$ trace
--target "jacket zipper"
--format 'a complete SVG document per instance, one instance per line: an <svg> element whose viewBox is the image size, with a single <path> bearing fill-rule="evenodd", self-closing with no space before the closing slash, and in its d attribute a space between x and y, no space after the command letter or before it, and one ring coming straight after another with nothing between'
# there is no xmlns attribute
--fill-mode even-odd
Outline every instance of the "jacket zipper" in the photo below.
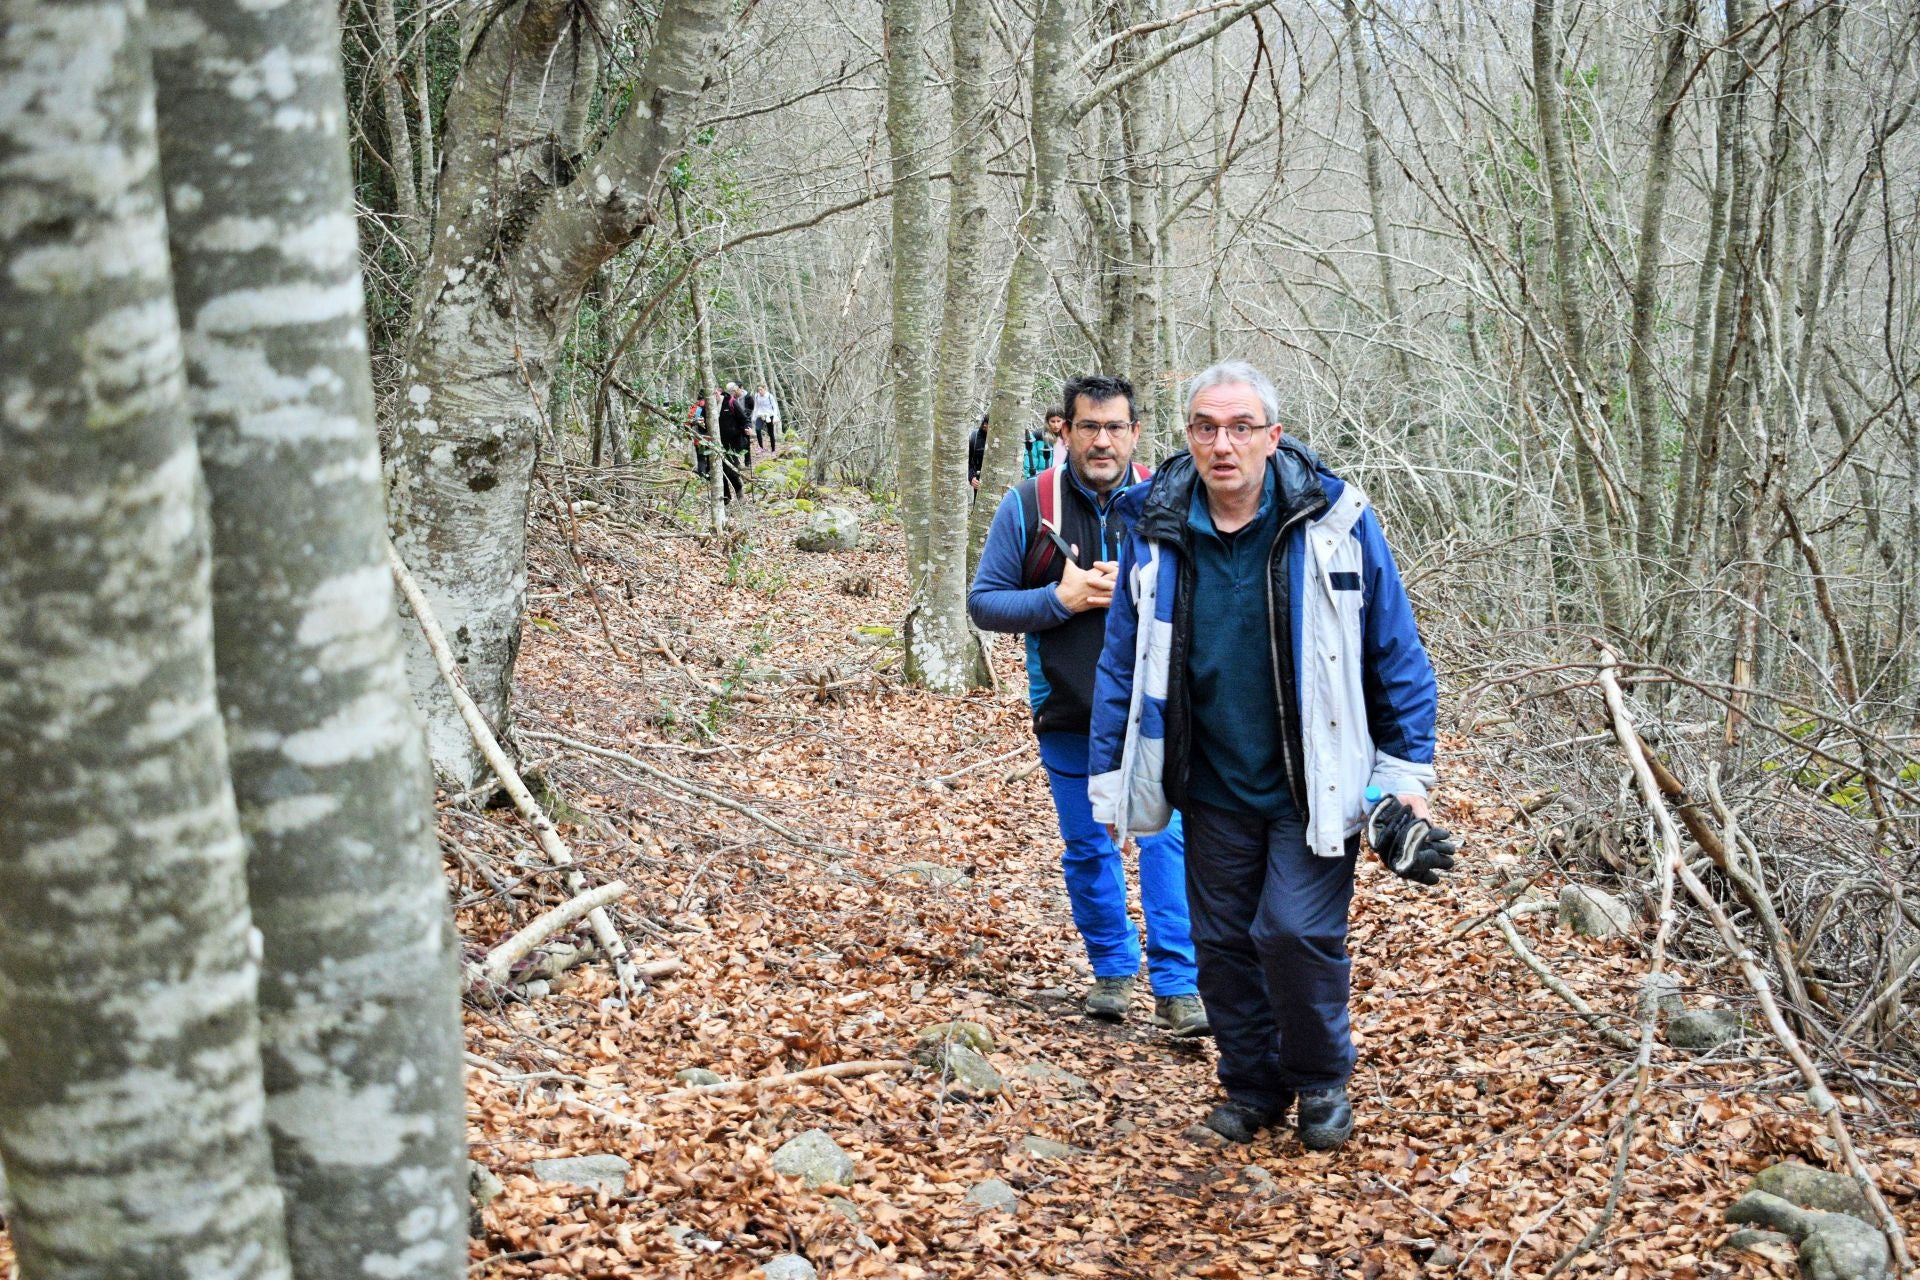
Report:
<svg viewBox="0 0 1920 1280"><path fill-rule="evenodd" d="M1287 686L1283 676L1279 646L1282 636L1290 644L1292 639L1290 609L1283 615L1276 610L1274 596L1274 560L1292 528L1313 513L1311 508L1300 510L1283 522L1269 548L1266 579L1266 588L1270 622L1269 631L1270 660L1274 680L1284 768L1286 772L1290 791L1305 818L1309 801L1292 749L1292 737L1287 708Z"/></svg>

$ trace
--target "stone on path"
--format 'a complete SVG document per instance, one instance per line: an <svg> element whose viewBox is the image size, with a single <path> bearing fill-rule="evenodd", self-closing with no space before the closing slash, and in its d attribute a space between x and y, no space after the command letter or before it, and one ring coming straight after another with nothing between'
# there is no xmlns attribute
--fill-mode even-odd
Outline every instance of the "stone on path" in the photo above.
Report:
<svg viewBox="0 0 1920 1280"><path fill-rule="evenodd" d="M823 1130L816 1128L802 1133L781 1146L772 1158L772 1168L777 1173L801 1177L809 1188L828 1184L847 1185L851 1183L855 1168L854 1159Z"/></svg>
<svg viewBox="0 0 1920 1280"><path fill-rule="evenodd" d="M1018 1196L1011 1186L1001 1179L989 1179L976 1184L966 1193L965 1203L989 1211L1018 1211Z"/></svg>
<svg viewBox="0 0 1920 1280"><path fill-rule="evenodd" d="M624 1192L629 1166L627 1161L619 1157L605 1154L531 1161L531 1172L541 1182L589 1187L615 1195Z"/></svg>
<svg viewBox="0 0 1920 1280"><path fill-rule="evenodd" d="M915 1038L923 1046L930 1043L951 1041L968 1047L982 1054L992 1051L994 1044L992 1035L986 1026L979 1022L970 1020L957 1020L932 1025L920 1031Z"/></svg>
<svg viewBox="0 0 1920 1280"><path fill-rule="evenodd" d="M762 1272L766 1280L816 1280L817 1271L808 1260L795 1254L781 1254L762 1265Z"/></svg>
<svg viewBox="0 0 1920 1280"><path fill-rule="evenodd" d="M1692 1051L1709 1050L1739 1037L1742 1031L1741 1019L1734 1011L1723 1009L1705 1009L1680 1012L1673 1015L1667 1021L1665 1035L1667 1043L1676 1048Z"/></svg>
<svg viewBox="0 0 1920 1280"><path fill-rule="evenodd" d="M690 1067L677 1071L673 1077L676 1081L689 1085L698 1086L724 1083L724 1077L708 1068Z"/></svg>
<svg viewBox="0 0 1920 1280"><path fill-rule="evenodd" d="M1621 898L1602 890L1585 885L1567 885L1562 888L1559 896L1558 917L1561 923L1571 926L1576 933L1589 937L1605 938L1627 933L1634 925L1634 913Z"/></svg>
<svg viewBox="0 0 1920 1280"><path fill-rule="evenodd" d="M1055 1160L1067 1159L1087 1154L1086 1149L1067 1143L1037 1135L1029 1135L1021 1138L1020 1147L1029 1154L1042 1159Z"/></svg>
<svg viewBox="0 0 1920 1280"><path fill-rule="evenodd" d="M1038 1083L1051 1083L1059 1087L1061 1091L1071 1096L1086 1096L1093 1093L1093 1086L1085 1079L1065 1070L1046 1063L1031 1062L1020 1065L1017 1069L1019 1073Z"/></svg>
<svg viewBox="0 0 1920 1280"><path fill-rule="evenodd" d="M932 1065L939 1071L950 1089L982 1097L997 1096L1006 1090L1006 1080L987 1059L967 1045L956 1042L935 1042L931 1047Z"/></svg>
<svg viewBox="0 0 1920 1280"><path fill-rule="evenodd" d="M1730 1223L1759 1225L1782 1231L1799 1242L1798 1264L1805 1280L1888 1280L1889 1252L1885 1238L1878 1230L1847 1214L1805 1209L1767 1191L1751 1190L1727 1211L1726 1218Z"/></svg>
<svg viewBox="0 0 1920 1280"><path fill-rule="evenodd" d="M1877 1225L1876 1217L1859 1183L1850 1175L1823 1170L1794 1161L1786 1161L1762 1170L1751 1182L1749 1189L1767 1192L1802 1208L1853 1216L1872 1226Z"/></svg>
<svg viewBox="0 0 1920 1280"><path fill-rule="evenodd" d="M855 550L860 545L861 533L858 517L849 509L839 506L827 506L810 513L806 528L795 538L796 549L809 552L841 552Z"/></svg>

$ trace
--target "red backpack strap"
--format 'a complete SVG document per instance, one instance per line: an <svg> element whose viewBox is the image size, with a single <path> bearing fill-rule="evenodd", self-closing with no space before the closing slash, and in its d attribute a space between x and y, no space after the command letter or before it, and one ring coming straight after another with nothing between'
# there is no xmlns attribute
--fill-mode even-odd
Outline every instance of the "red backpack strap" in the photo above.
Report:
<svg viewBox="0 0 1920 1280"><path fill-rule="evenodd" d="M1136 462L1132 464L1132 470L1134 483L1144 482L1151 477L1151 470L1144 465Z"/></svg>
<svg viewBox="0 0 1920 1280"><path fill-rule="evenodd" d="M1034 521L1028 532L1023 581L1029 588L1046 584L1053 560L1062 550L1059 520L1063 467L1057 466L1047 469L1032 478L1034 486Z"/></svg>

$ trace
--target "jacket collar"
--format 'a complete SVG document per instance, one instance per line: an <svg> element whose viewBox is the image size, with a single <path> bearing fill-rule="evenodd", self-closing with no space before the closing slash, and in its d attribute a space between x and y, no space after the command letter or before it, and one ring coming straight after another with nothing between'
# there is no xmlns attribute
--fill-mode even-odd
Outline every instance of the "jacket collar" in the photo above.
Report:
<svg viewBox="0 0 1920 1280"><path fill-rule="evenodd" d="M1134 528L1143 538L1187 546L1188 532L1187 518L1195 487L1201 483L1191 454L1183 451L1164 461L1148 485ZM1273 482L1273 503L1283 527L1304 511L1313 514L1328 504L1327 480L1338 486L1340 482L1324 470L1313 451L1292 437L1283 435L1278 448L1268 461L1269 475Z"/></svg>

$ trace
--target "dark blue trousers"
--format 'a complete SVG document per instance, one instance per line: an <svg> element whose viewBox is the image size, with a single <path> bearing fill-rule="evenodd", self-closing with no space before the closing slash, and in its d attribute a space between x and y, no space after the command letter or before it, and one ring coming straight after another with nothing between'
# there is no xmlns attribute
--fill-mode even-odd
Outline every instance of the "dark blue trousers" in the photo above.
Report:
<svg viewBox="0 0 1920 1280"><path fill-rule="evenodd" d="M1195 803L1185 810L1186 872L1191 930L1197 956L1199 990L1205 1002L1219 1055L1218 1076L1230 1100L1273 1112L1285 1106L1294 1092L1345 1083L1355 1062L1349 1019L1350 963L1345 947L1359 841L1349 841L1343 857L1327 858L1310 853L1298 818L1272 820Z"/></svg>

